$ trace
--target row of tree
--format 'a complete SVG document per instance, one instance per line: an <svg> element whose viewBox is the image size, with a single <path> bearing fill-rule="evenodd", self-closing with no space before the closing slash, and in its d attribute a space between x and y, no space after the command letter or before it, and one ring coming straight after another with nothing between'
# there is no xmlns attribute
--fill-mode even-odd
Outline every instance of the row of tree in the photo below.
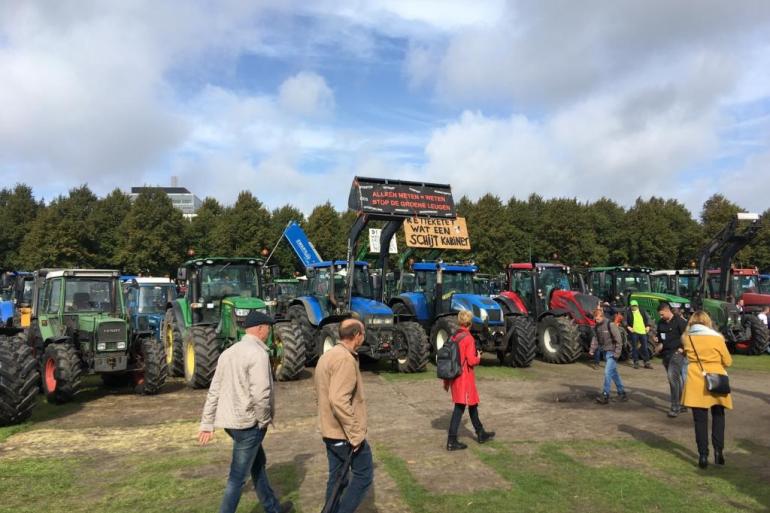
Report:
<svg viewBox="0 0 770 513"><path fill-rule="evenodd" d="M290 204L271 211L249 191L242 191L233 206L224 206L212 198L206 198L194 219L186 220L162 191L149 189L133 199L118 189L100 199L86 186L78 187L46 204L34 197L31 187L21 184L0 191L0 269L34 269L46 267L116 268L129 272L172 273L193 249L197 256L258 256L275 250L270 262L279 265L285 274L301 270L287 243L276 244L289 220L299 221L323 258L345 258L347 233L355 218L355 212L337 212L329 202L316 207L307 218ZM505 203L490 193L475 201L462 197L457 203L458 214L466 218L473 248L470 253L445 253L444 259L474 260L484 272L497 273L507 262L555 259L574 265L643 265L655 268L679 268L689 266L700 250L742 208L719 194L707 199L697 220L678 200L655 198L639 199L628 209L607 198L590 203L565 198L546 199L534 194L525 200L512 198ZM738 255L737 264L770 269L770 210L763 212L761 232L753 244ZM399 249L405 249L403 234L399 235Z"/></svg>

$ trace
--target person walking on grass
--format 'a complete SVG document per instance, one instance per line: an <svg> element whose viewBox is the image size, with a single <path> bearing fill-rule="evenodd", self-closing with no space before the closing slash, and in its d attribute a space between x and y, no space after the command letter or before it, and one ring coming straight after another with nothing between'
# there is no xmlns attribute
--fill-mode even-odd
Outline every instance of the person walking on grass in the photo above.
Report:
<svg viewBox="0 0 770 513"><path fill-rule="evenodd" d="M652 369L650 362L651 355L649 354L648 343L648 334L650 330L651 323L649 317L645 311L640 309L637 300L631 300L629 304L629 308L626 314L625 324L631 338L633 366L636 370L639 366L638 362L641 355L645 369Z"/></svg>
<svg viewBox="0 0 770 513"><path fill-rule="evenodd" d="M687 328L687 321L674 313L669 303L661 302L658 308L660 319L657 325L659 343L657 348L662 357L670 388L670 400L671 406L667 416L673 419L688 409L681 406L682 393L687 374L687 361L682 344L682 337Z"/></svg>
<svg viewBox="0 0 770 513"><path fill-rule="evenodd" d="M479 397L475 381L474 367L480 364L481 353L476 350L475 340L470 332L473 316L469 310L462 310L457 314L459 328L452 338L458 346L460 360L461 374L452 380L444 380L443 384L445 392L450 389L454 406L449 428L446 449L450 451L466 449L467 445L458 441L458 429L467 405L472 424L475 430L478 443L482 444L494 438L495 432L485 430L479 418L478 411Z"/></svg>
<svg viewBox="0 0 770 513"><path fill-rule="evenodd" d="M620 356L622 349L622 341L619 329L615 323L605 318L603 309L599 308L593 312L595 323L593 330L593 335L588 355L593 356L600 350L603 354L606 362L602 394L595 400L600 404L608 404L611 390L611 382L614 382L620 401L628 400L617 366L617 360Z"/></svg>
<svg viewBox="0 0 770 513"><path fill-rule="evenodd" d="M218 359L216 370L208 392L203 411L198 438L200 445L206 445L213 439L215 427L223 428L233 442L232 459L227 483L219 513L234 513L239 503L243 486L250 473L258 499L266 513L288 513L294 510L291 502L280 503L269 483L266 468L266 457L262 444L274 414L274 397L273 382L268 349L265 343L269 336L273 319L264 313L252 310L245 319L243 325L246 333L241 340L224 351Z"/></svg>
<svg viewBox="0 0 770 513"><path fill-rule="evenodd" d="M373 464L371 450L366 440L367 430L367 411L362 377L360 372L357 350L365 341L365 328L363 323L356 319L345 319L339 325L339 343L320 357L315 370L315 381L320 429L326 448L329 470L326 493L326 503L330 513L353 513L364 498L373 481ZM347 479L349 469L353 475L351 480Z"/></svg>
<svg viewBox="0 0 770 513"><path fill-rule="evenodd" d="M705 311L697 311L690 317L683 341L684 350L689 361L687 379L684 387L683 404L692 409L697 447L699 455L698 466L705 469L708 465L709 446L708 431L708 418L710 409L712 420L712 431L711 438L716 465L725 465L724 453L725 408L732 409L732 399L730 394L719 395L709 392L706 386L705 373L727 375L726 368L732 364L732 358L728 350L723 336L713 329L712 321Z"/></svg>

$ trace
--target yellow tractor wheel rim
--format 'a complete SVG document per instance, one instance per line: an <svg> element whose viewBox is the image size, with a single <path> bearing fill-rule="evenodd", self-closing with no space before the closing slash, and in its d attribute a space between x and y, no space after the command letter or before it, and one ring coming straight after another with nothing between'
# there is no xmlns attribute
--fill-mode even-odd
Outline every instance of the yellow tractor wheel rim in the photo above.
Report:
<svg viewBox="0 0 770 513"><path fill-rule="evenodd" d="M173 331L171 326L168 326L166 330L165 351L166 349L166 361L169 366L173 363Z"/></svg>
<svg viewBox="0 0 770 513"><path fill-rule="evenodd" d="M195 349L193 343L189 343L186 350L185 357L185 365L186 375L190 378L194 377L195 369Z"/></svg>

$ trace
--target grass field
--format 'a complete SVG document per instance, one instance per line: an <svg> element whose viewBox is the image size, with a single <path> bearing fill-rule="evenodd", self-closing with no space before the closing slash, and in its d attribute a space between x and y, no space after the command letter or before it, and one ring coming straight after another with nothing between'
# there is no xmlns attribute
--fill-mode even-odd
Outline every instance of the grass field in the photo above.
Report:
<svg viewBox="0 0 770 513"><path fill-rule="evenodd" d="M760 371L770 373L770 354L755 356L737 355L733 355L733 364L731 369L747 370L754 371Z"/></svg>

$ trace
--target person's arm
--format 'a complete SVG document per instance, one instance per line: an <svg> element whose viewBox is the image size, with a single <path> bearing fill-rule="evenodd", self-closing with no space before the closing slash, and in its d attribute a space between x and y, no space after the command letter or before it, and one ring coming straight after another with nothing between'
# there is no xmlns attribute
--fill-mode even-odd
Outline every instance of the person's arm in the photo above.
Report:
<svg viewBox="0 0 770 513"><path fill-rule="evenodd" d="M480 364L481 360L479 352L476 351L476 346L475 341L472 335L466 335L463 340L462 343L464 347L464 351L466 360L469 367L474 367Z"/></svg>
<svg viewBox="0 0 770 513"><path fill-rule="evenodd" d="M218 402L222 376L220 371L223 367L218 365L208 391L204 406L199 431L198 438L200 445L205 445L213 439L214 424Z"/></svg>
<svg viewBox="0 0 770 513"><path fill-rule="evenodd" d="M593 356L598 348L598 340L594 331L593 329L592 332L592 337L589 350L589 356Z"/></svg>
<svg viewBox="0 0 770 513"><path fill-rule="evenodd" d="M345 358L339 362L332 368L329 386L329 400L335 417L342 428L349 442L353 447L357 447L364 441L365 433L355 413L352 402L356 389L357 383L356 364L355 360Z"/></svg>
<svg viewBox="0 0 770 513"><path fill-rule="evenodd" d="M255 356L248 370L248 383L250 398L257 416L257 421L259 426L265 426L271 421L271 405L270 401L271 393L270 374L271 370L267 353L263 353Z"/></svg>
<svg viewBox="0 0 770 513"><path fill-rule="evenodd" d="M731 356L723 339L717 346L717 350L721 357L722 366L726 368L731 366L733 360Z"/></svg>

